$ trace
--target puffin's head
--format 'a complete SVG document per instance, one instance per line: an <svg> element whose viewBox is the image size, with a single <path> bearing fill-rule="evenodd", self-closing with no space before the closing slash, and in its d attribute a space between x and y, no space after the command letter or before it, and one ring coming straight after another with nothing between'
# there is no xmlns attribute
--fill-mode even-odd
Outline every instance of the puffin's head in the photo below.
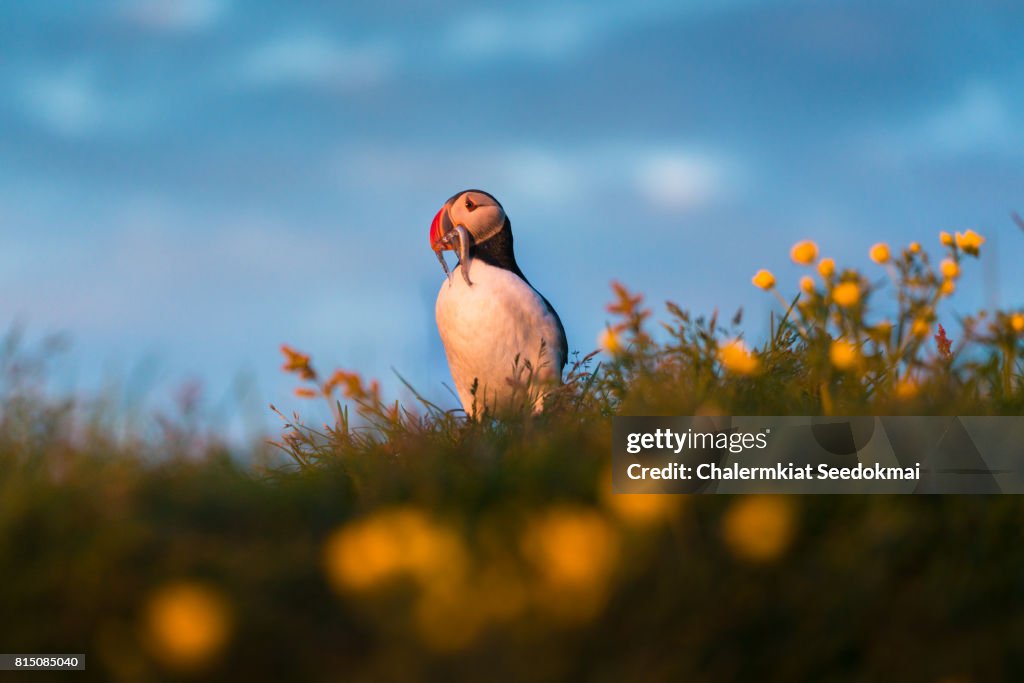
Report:
<svg viewBox="0 0 1024 683"><path fill-rule="evenodd" d="M489 193L479 190L466 190L455 195L445 202L433 219L430 230L430 243L451 283L451 275L443 255L444 250L455 250L459 258L460 269L467 285L471 285L469 274L471 263L470 249L474 245L482 244L510 226L501 204Z"/></svg>
<svg viewBox="0 0 1024 683"><path fill-rule="evenodd" d="M500 203L489 193L479 190L466 190L458 193L445 202L432 221L430 232L430 242L432 250L439 252L450 249L455 251L459 245L453 244L453 239L447 235L457 227L463 226L469 234L474 244L481 244L501 231L506 222L506 215Z"/></svg>

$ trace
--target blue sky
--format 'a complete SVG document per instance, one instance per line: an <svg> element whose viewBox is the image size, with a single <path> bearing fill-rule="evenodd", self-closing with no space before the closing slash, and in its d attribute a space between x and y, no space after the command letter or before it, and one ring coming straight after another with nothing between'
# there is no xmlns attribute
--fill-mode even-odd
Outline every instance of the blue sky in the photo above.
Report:
<svg viewBox="0 0 1024 683"><path fill-rule="evenodd" d="M433 302L443 275L426 243L430 220L445 198L466 186L488 189L502 201L514 224L520 265L564 318L571 348L589 352L603 323L611 278L646 293L654 305L670 298L697 312L746 310L750 335L762 334L772 300L749 285L754 270L770 267L793 292L798 274L786 256L793 241L811 237L841 262L862 266L874 241L935 243L938 231L974 228L991 240L946 314L992 301L1008 307L1024 304L1024 283L1014 270L1024 258L1024 239L1007 215L1024 207L1024 9L1019 3L628 1L483 5L464 2L324 3L141 0L85 3L5 3L0 15L0 324L23 319L31 332L66 331L74 345L65 373L82 386L145 366L154 391L200 377L212 401L221 400L240 374L251 378L250 400L294 406L276 347L284 341L311 352L322 367L345 366L376 376L397 396L392 366L430 395L455 405L440 385L449 379L433 321Z"/></svg>

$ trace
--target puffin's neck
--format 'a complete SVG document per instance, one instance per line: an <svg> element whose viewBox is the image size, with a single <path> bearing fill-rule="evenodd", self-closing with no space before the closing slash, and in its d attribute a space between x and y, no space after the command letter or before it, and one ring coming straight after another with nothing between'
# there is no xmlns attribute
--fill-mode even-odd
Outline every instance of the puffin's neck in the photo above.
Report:
<svg viewBox="0 0 1024 683"><path fill-rule="evenodd" d="M506 218L505 222L500 231L479 245L475 244L471 247L470 254L472 258L481 260L490 265L510 271L525 281L527 280L516 262L513 247L513 238L510 221Z"/></svg>

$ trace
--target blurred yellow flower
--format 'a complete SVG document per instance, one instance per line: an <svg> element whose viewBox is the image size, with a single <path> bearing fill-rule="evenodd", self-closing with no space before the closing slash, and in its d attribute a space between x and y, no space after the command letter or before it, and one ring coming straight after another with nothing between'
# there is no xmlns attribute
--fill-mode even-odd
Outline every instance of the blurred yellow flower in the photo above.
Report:
<svg viewBox="0 0 1024 683"><path fill-rule="evenodd" d="M940 231L940 241L943 246L954 246L954 238L950 233L945 231Z"/></svg>
<svg viewBox="0 0 1024 683"><path fill-rule="evenodd" d="M766 290L772 289L775 285L776 280L774 276L769 270L761 269L756 273L752 279L752 283L759 288Z"/></svg>
<svg viewBox="0 0 1024 683"><path fill-rule="evenodd" d="M677 515L683 504L689 498L685 495L660 493L652 485L649 492L627 494L613 492L611 471L607 471L600 481L600 493L606 507L612 511L620 520L633 527L650 527L661 523Z"/></svg>
<svg viewBox="0 0 1024 683"><path fill-rule="evenodd" d="M377 588L392 580L404 576L417 580L423 586L439 580L457 580L464 574L467 563L467 552L459 535L451 529L414 508L398 508L383 511L361 520L353 522L334 532L327 540L324 547L325 570L329 581L338 591L365 591Z"/></svg>
<svg viewBox="0 0 1024 683"><path fill-rule="evenodd" d="M807 240L796 243L791 250L791 258L795 263L803 265L809 265L817 258L818 252L818 246L813 241Z"/></svg>
<svg viewBox="0 0 1024 683"><path fill-rule="evenodd" d="M844 371L854 369L859 365L861 358L858 350L854 344L842 339L838 339L831 342L829 354L832 364L838 369Z"/></svg>
<svg viewBox="0 0 1024 683"><path fill-rule="evenodd" d="M957 232L955 238L957 247L969 254L977 256L981 245L985 242L985 238L974 231L970 229L963 233Z"/></svg>
<svg viewBox="0 0 1024 683"><path fill-rule="evenodd" d="M1010 318L1010 323L1011 327L1015 332L1019 333L1024 332L1024 314L1018 312L1011 315Z"/></svg>
<svg viewBox="0 0 1024 683"><path fill-rule="evenodd" d="M824 278L828 278L834 274L835 270L835 262L833 258L829 257L821 260L818 265L818 273Z"/></svg>
<svg viewBox="0 0 1024 683"><path fill-rule="evenodd" d="M914 336L923 337L929 333L930 329L930 323L925 319L920 317L915 319L912 325L911 332Z"/></svg>
<svg viewBox="0 0 1024 683"><path fill-rule="evenodd" d="M725 513L722 523L723 540L731 552L740 559L755 562L769 562L778 558L789 548L795 534L795 512L789 498L778 496L753 495L740 497Z"/></svg>
<svg viewBox="0 0 1024 683"><path fill-rule="evenodd" d="M805 293L809 294L813 294L815 291L815 284L814 279L810 276L804 276L800 279L800 287Z"/></svg>
<svg viewBox="0 0 1024 683"><path fill-rule="evenodd" d="M299 387L294 390L295 395L300 398L314 398L320 395L316 390L306 387Z"/></svg>
<svg viewBox="0 0 1024 683"><path fill-rule="evenodd" d="M959 276L960 272L960 268L955 260L947 258L940 263L940 271L944 278L949 279L953 279Z"/></svg>
<svg viewBox="0 0 1024 683"><path fill-rule="evenodd" d="M651 526L658 524L677 514L682 504L684 498L683 494L645 493L635 494L611 494L608 500L610 508L622 521L632 526L640 527Z"/></svg>
<svg viewBox="0 0 1024 683"><path fill-rule="evenodd" d="M163 586L150 597L145 608L145 637L154 657L169 667L181 669L192 669L204 666L220 653L228 640L232 629L232 620L228 603L217 590L205 584L193 581L182 581Z"/></svg>
<svg viewBox="0 0 1024 683"><path fill-rule="evenodd" d="M955 281L947 279L942 282L939 289L939 293L943 296L947 297L952 295L955 291Z"/></svg>
<svg viewBox="0 0 1024 683"><path fill-rule="evenodd" d="M921 246L919 242L914 241L910 243L909 247L909 251L913 254L918 254L921 250Z"/></svg>
<svg viewBox="0 0 1024 683"><path fill-rule="evenodd" d="M919 386L912 378L904 378L897 382L894 393L899 400L909 400L915 397L919 392Z"/></svg>
<svg viewBox="0 0 1024 683"><path fill-rule="evenodd" d="M540 607L567 621L581 621L595 617L603 607L607 598L609 582L619 562L619 539L606 519L595 510L574 506L566 506L552 509L536 517L527 525L521 540L521 549L525 558L530 562L541 581L538 598Z"/></svg>
<svg viewBox="0 0 1024 683"><path fill-rule="evenodd" d="M843 307L850 307L856 305L860 299L860 289L858 283L846 281L836 285L832 292L832 297L836 304Z"/></svg>
<svg viewBox="0 0 1024 683"><path fill-rule="evenodd" d="M623 351L623 347L619 333L609 327L601 332L598 337L598 344L600 348L611 354L616 355Z"/></svg>
<svg viewBox="0 0 1024 683"><path fill-rule="evenodd" d="M890 249L888 245L884 243L877 243L871 247L869 254L871 260L878 264L882 264L887 263L890 259Z"/></svg>
<svg viewBox="0 0 1024 683"><path fill-rule="evenodd" d="M732 339L719 349L719 359L723 366L730 372L741 375L750 375L756 373L759 368L759 360L751 353L740 339Z"/></svg>

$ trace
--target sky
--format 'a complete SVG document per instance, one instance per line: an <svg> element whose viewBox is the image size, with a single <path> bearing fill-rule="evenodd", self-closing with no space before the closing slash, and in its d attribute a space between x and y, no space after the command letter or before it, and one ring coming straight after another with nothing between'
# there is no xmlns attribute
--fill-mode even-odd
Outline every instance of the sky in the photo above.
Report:
<svg viewBox="0 0 1024 683"><path fill-rule="evenodd" d="M117 376L157 396L184 382L201 382L212 405L241 401L267 418L266 404L303 409L280 370L282 342L310 352L320 368L346 367L380 379L391 397L402 397L396 370L426 395L455 407L432 307L444 276L427 244L430 220L446 198L469 186L488 190L502 202L513 225L521 268L560 313L573 351L589 352L603 326L613 278L644 294L660 317L667 299L699 313L745 309L749 337L763 336L774 300L750 285L757 268L774 270L783 292L795 292L799 271L787 258L791 243L809 237L842 264L866 266L871 243L919 241L936 249L938 231L976 229L989 239L980 263L971 264L946 316L988 305L1022 306L1024 238L1008 214L1024 210L1024 7L1021 3L598 0L574 3L391 2L359 3L162 0L74 3L39 0L0 5L0 326L22 325L30 334L65 333L72 344L60 371L71 386L89 388Z"/></svg>

